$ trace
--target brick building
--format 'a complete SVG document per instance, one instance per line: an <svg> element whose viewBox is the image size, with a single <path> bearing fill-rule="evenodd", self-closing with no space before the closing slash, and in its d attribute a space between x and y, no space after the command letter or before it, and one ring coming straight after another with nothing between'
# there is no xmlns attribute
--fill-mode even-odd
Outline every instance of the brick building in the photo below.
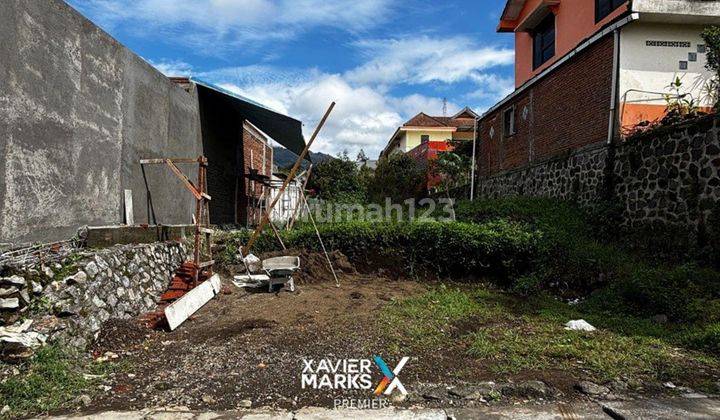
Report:
<svg viewBox="0 0 720 420"><path fill-rule="evenodd" d="M613 140L640 122L657 120L664 115L666 108L665 95L674 93L668 87L678 76L683 83L679 93L685 98L693 98L701 108L712 106L712 99L705 94L707 85L713 75L704 68L706 49L700 34L705 24L720 23L720 1L657 0L508 0L498 27L498 32L513 32L515 37L516 62L515 66L516 90L480 117L478 129L478 167L480 175L486 177L546 160L585 147Z"/></svg>
<svg viewBox="0 0 720 420"><path fill-rule="evenodd" d="M262 210L267 207L269 196L270 182L272 177L273 159L273 150L268 136L246 119L243 124L242 159L241 163L243 178L238 184L238 188L243 189L238 196L238 222L253 226L259 223L262 216Z"/></svg>
<svg viewBox="0 0 720 420"><path fill-rule="evenodd" d="M305 146L300 121L276 112L256 102L196 78L172 78L177 84L195 86L198 92L203 148L210 163L208 170L208 191L213 198L210 209L211 224L251 226L259 222L261 210L269 205L273 162L272 140L299 155Z"/></svg>

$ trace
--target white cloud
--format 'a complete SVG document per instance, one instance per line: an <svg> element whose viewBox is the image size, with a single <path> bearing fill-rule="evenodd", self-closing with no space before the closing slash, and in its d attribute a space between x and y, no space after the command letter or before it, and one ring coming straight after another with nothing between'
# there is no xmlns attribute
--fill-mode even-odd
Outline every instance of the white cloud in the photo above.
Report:
<svg viewBox="0 0 720 420"><path fill-rule="evenodd" d="M182 61L178 60L157 61L148 60L149 63L165 75L169 77L178 76L187 76L193 74L193 69L192 65Z"/></svg>
<svg viewBox="0 0 720 420"><path fill-rule="evenodd" d="M476 90L467 95L468 98L482 100L493 103L513 92L515 86L513 77L502 77L495 74L481 74L472 76L472 81L478 86Z"/></svg>
<svg viewBox="0 0 720 420"><path fill-rule="evenodd" d="M262 43L268 41L290 38L300 33L319 27L328 27L349 31L361 31L375 26L382 22L389 13L393 0L367 0L363 1L345 0L128 0L65 0L103 25L111 28L121 25L132 27L137 31L151 32L166 37L169 43L181 43L199 48L200 53L215 54L229 46L254 47L250 42Z"/></svg>
<svg viewBox="0 0 720 420"><path fill-rule="evenodd" d="M433 82L454 83L482 76L484 71L493 67L508 65L514 62L514 52L510 49L479 45L469 38L461 36L445 38L433 38L426 36L385 40L369 40L359 41L354 44L370 60L363 65L346 73L347 79L357 83L392 84L398 83L423 84Z"/></svg>
<svg viewBox="0 0 720 420"><path fill-rule="evenodd" d="M444 99L417 93L397 94L400 86L440 84L442 89L462 83L467 87L466 94L447 103L448 115L452 115L467 104L481 112L513 89L513 79L498 76L494 71L513 62L513 51L503 48L478 44L467 37L455 36L444 38L421 36L417 38L359 41L351 45L366 61L359 66L346 72L329 74L316 68L291 68L260 64L212 69L194 69L183 61L161 61L153 64L164 73L170 75L194 75L259 102L275 110L303 121L307 138L331 101L336 101L337 105L316 143L313 150L334 154L346 149L353 154L362 147L370 157L377 156L398 126L419 112L442 116ZM320 20L322 16L357 12L361 27L364 19L373 15L372 11L384 0L370 0L355 8L349 7L345 10L333 2L319 2L315 0L297 0L289 6L300 16L304 13L311 22ZM152 3L154 10L162 10L167 0L139 0L148 7ZM262 5L264 0L254 0L256 16L265 13ZM196 15L193 19L198 24L210 18ZM334 16L335 22L345 21L352 18ZM167 10L171 20L176 19L173 11ZM219 4L231 0L214 0ZM458 100L468 101L459 105ZM221 21L219 27L227 25Z"/></svg>
<svg viewBox="0 0 720 420"><path fill-rule="evenodd" d="M362 148L371 156L379 154L392 133L404 120L404 116L395 110L393 104L397 100L388 97L382 92L367 86L353 87L339 75L320 74L315 79L294 83L289 81L243 86L224 83L223 87L264 104L281 112L303 121L306 137L309 137L332 100L336 102L335 108L314 145L312 150L335 154L346 149L352 154Z"/></svg>

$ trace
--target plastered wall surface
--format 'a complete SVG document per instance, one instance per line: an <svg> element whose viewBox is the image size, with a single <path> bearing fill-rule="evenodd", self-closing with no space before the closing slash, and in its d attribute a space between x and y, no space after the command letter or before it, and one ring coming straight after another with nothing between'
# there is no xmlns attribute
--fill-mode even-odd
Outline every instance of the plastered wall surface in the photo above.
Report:
<svg viewBox="0 0 720 420"><path fill-rule="evenodd" d="M703 26L656 23L646 23L639 21L622 28L620 40L620 63L619 96L621 103L623 125L628 126L644 120L653 120L663 116L667 105L665 100L661 94L676 93L670 86L678 77L681 82L680 93L690 95L686 99L694 101L695 105L702 107L711 107L713 103L709 95L708 84L713 74L705 68L707 58L701 34ZM681 62L687 67L682 69Z"/></svg>
<svg viewBox="0 0 720 420"><path fill-rule="evenodd" d="M148 168L144 177L139 162L140 157L197 156L202 153L196 94L185 92L62 1L5 0L0 3L0 151L0 242L54 241L70 237L80 226L124 223L123 189L133 190L135 223L188 223L194 203L190 196L182 194L181 185L164 167Z"/></svg>

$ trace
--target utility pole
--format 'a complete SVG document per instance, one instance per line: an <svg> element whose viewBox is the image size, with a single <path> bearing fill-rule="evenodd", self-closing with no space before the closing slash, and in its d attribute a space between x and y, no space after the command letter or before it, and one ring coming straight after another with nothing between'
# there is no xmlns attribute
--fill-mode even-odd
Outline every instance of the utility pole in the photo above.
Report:
<svg viewBox="0 0 720 420"><path fill-rule="evenodd" d="M475 184L475 179L476 157L476 152L477 132L478 120L475 116L474 121L473 141L472 156L471 173L470 192L470 200L472 201L474 200Z"/></svg>

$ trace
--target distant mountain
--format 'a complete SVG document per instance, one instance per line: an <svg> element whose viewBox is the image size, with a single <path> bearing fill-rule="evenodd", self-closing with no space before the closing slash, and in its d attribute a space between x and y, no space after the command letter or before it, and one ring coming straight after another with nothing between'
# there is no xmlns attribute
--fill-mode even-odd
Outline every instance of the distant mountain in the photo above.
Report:
<svg viewBox="0 0 720 420"><path fill-rule="evenodd" d="M279 169L292 167L298 159L298 156L292 152L282 147L274 147L274 162ZM310 159L316 164L328 160L335 159L335 157L327 154L310 152ZM304 168L308 167L307 159L302 166Z"/></svg>

